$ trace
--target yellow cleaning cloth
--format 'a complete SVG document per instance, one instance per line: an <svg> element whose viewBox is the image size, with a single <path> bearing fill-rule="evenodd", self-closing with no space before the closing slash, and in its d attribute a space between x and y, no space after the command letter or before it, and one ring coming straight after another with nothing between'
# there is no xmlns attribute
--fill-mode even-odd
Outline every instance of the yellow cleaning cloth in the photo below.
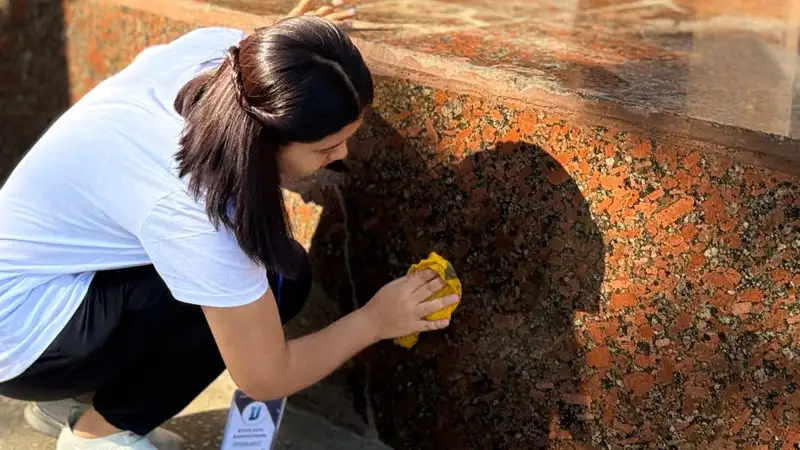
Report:
<svg viewBox="0 0 800 450"><path fill-rule="evenodd" d="M438 274L440 278L447 282L445 286L437 292L426 299L425 301L429 301L456 294L461 298L462 290L462 286L455 271L449 262L434 252L432 252L427 259L423 260L417 264L411 266L408 272L408 274L428 269L432 270ZM431 321L435 320L450 319L451 315L459 304L453 304L443 309L428 315L426 319ZM418 339L419 333L414 333L410 335L394 339L396 344L409 349L415 345Z"/></svg>

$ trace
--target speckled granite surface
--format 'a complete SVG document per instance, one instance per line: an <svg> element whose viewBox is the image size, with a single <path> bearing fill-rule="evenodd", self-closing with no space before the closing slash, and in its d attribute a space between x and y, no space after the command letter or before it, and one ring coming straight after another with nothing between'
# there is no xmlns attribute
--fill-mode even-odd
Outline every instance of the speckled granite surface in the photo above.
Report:
<svg viewBox="0 0 800 450"><path fill-rule="evenodd" d="M4 180L19 158L54 118L58 116L69 104L68 88L69 84L66 67L64 31L65 27L61 4L56 1L14 1L0 2L5 8L0 8L0 182Z"/></svg>
<svg viewBox="0 0 800 450"><path fill-rule="evenodd" d="M491 90L459 95L445 77L426 86L394 77L379 77L376 107L352 144L351 174L345 185L347 224L335 198L319 194L314 206L292 194L290 204L303 241L309 242L321 282L346 305L351 301L347 268L351 267L357 301L364 302L377 288L434 249L451 261L463 279L465 296L449 331L425 335L411 352L388 344L373 347L358 359L363 368L348 378L360 388L368 384L371 394L355 401L361 410L373 409L380 437L398 448L721 448L788 449L800 442L800 367L796 364L800 322L796 291L800 285L800 178L742 162L760 162L757 156L740 157L742 150L690 139L686 134L654 131L648 123L622 122L576 110L524 102ZM171 38L208 19L182 21L101 2L70 2L66 14L69 98L76 99L104 74L123 66L143 46ZM762 6L747 22L793 24L791 15ZM762 109L760 91L749 91L754 103L728 102L731 114ZM725 17L756 8L746 2L735 2ZM718 2L710 2L698 17L719 17ZM652 2L653 8L689 6L689 2ZM595 8L619 9L619 2L607 1ZM505 2L512 12L528 4ZM600 45L586 57L611 51ZM796 112L787 112L782 124L792 123ZM775 82L776 95L788 92ZM754 115L773 123L770 114ZM784 150L795 144L784 138Z"/></svg>
<svg viewBox="0 0 800 450"><path fill-rule="evenodd" d="M363 39L470 63L480 67L505 70L517 76L517 86L534 86L587 101L609 101L634 111L650 113L662 112L800 139L800 87L797 83L799 66L800 1L792 0L753 1L685 0L443 0L362 1L358 2L357 26L371 31L357 34ZM279 14L290 8L294 0L269 1L249 0L194 0L198 3L219 5L256 14Z"/></svg>
<svg viewBox="0 0 800 450"><path fill-rule="evenodd" d="M364 357L371 367L373 398L381 436L399 448L695 448L713 443L713 448L739 448L746 444L785 448L800 437L797 354L800 318L797 301L800 272L800 178L735 164L722 152L697 151L666 136L638 134L618 128L595 126L534 109L381 79L376 110L357 139L350 164L354 171L347 193L353 274L361 301L432 249L447 257L460 273L466 294L449 331L424 336L412 352L387 344L372 348ZM323 219L318 228L317 242L342 241Z"/></svg>
<svg viewBox="0 0 800 450"><path fill-rule="evenodd" d="M72 102L76 101L100 81L125 67L142 50L149 46L167 42L195 28L195 24L173 20L154 14L124 7L96 2L79 1L68 3L64 11L68 41L66 52L69 81L69 94Z"/></svg>

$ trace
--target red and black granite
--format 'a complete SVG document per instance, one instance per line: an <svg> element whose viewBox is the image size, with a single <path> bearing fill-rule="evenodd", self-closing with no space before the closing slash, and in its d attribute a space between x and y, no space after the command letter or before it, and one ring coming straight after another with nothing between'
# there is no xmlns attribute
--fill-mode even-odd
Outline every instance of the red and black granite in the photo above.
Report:
<svg viewBox="0 0 800 450"><path fill-rule="evenodd" d="M478 0L405 0L401 1L348 1L358 7L355 28L366 30L355 34L365 40L448 59L452 62L466 62L477 67L508 71L520 79L519 85L538 88L587 101L610 102L636 113L663 113L800 139L800 88L797 84L800 34L800 4L795 0L774 0L770 2L699 0L536 0L514 1ZM194 0L202 4L211 4L262 15L277 15L289 10L295 0Z"/></svg>
<svg viewBox="0 0 800 450"><path fill-rule="evenodd" d="M714 448L788 448L800 438L800 366L795 363L798 333L797 289L800 283L800 178L733 163L723 150L699 152L660 134L643 135L610 125L598 126L527 107L384 79L379 82L377 106L352 146L351 181L347 188L352 273L362 302L383 284L434 249L452 262L464 282L464 299L449 330L424 335L411 352L387 343L366 352L380 436L399 448L688 448L709 444ZM317 242L341 239L341 232L326 235L325 217L318 227Z"/></svg>
<svg viewBox="0 0 800 450"><path fill-rule="evenodd" d="M60 2L41 2L12 0L0 4L0 184L4 180L19 159L52 121L69 106L69 81L67 73L64 36L65 23Z"/></svg>
<svg viewBox="0 0 800 450"><path fill-rule="evenodd" d="M159 15L130 8L117 6L112 3L82 1L72 2L65 9L66 33L69 38L69 44L66 50L70 83L70 97L74 103L99 82L127 66L138 53L149 46L168 42L195 28L195 24L167 18Z"/></svg>
<svg viewBox="0 0 800 450"><path fill-rule="evenodd" d="M408 71L384 67L378 47L368 47L376 73L395 73L377 78L377 102L352 144L348 181L344 186L347 222L335 197L327 201L310 247L321 281L347 304L352 293L361 304L378 288L434 249L453 263L464 284L464 298L448 331L425 334L411 351L386 343L367 350L360 358L367 370L354 373L359 388L365 382L381 438L398 448L652 448L789 449L800 444L800 308L796 299L800 280L800 178L742 162L760 161L746 145L721 147L687 133L654 131L653 121L623 122L589 112L597 101L617 102L634 111L663 110L730 131L734 127L769 138L787 150L796 145L797 94L789 64L796 55L797 2L781 1L757 8L747 2L572 2L580 14L569 16L563 2L504 2L487 18L491 2L416 1L363 3L363 23L407 24L401 28L364 32L362 39L429 52L459 71L442 70L421 82ZM63 15L70 98L76 99L151 43L167 41L201 23L234 24L218 19L180 18L116 6L105 0L69 2ZM520 76L499 80L495 89L484 84L470 94L456 92L449 75L498 67ZM585 102L552 106L511 95L510 79L523 88L534 84ZM295 223L315 222L301 232L309 240L320 209L291 196ZM742 62L722 50L739 46ZM577 23L565 33L553 23ZM515 26L506 21L511 12L522 20ZM349 293L348 265L357 289ZM595 28L628 31L591 34ZM407 59L409 67L418 68L421 60Z"/></svg>

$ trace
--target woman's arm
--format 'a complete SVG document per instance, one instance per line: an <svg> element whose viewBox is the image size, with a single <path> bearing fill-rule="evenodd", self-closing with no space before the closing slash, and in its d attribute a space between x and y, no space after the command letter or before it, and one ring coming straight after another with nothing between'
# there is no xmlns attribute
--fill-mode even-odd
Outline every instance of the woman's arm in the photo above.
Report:
<svg viewBox="0 0 800 450"><path fill-rule="evenodd" d="M363 310L358 310L340 319L321 331L286 342L274 296L271 290L255 302L244 306L232 308L203 308L222 355L234 381L249 397L263 400L274 399L289 395L317 382L360 351L378 341L377 325L370 322Z"/></svg>
<svg viewBox="0 0 800 450"><path fill-rule="evenodd" d="M425 299L443 286L442 281L433 272L427 271L404 277L385 286L366 306L347 315L320 331L286 342L276 303L271 290L255 302L244 306L229 308L204 307L204 311L221 353L235 383L246 395L259 400L275 399L293 394L319 381L365 348L381 340L402 336L415 332L435 330L447 326L447 321L432 322L424 320L425 316L456 302L458 298L448 298L422 303Z"/></svg>

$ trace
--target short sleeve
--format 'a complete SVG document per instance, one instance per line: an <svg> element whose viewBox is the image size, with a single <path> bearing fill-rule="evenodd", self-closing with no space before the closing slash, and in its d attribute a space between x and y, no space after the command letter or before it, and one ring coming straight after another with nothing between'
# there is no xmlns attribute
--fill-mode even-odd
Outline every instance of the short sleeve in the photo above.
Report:
<svg viewBox="0 0 800 450"><path fill-rule="evenodd" d="M232 307L248 304L263 296L269 287L265 269L247 257L238 245L235 236L223 226L217 231L208 219L203 206L183 191L176 191L158 201L145 218L139 229L138 237L155 268L177 300L192 304L219 307Z"/></svg>

